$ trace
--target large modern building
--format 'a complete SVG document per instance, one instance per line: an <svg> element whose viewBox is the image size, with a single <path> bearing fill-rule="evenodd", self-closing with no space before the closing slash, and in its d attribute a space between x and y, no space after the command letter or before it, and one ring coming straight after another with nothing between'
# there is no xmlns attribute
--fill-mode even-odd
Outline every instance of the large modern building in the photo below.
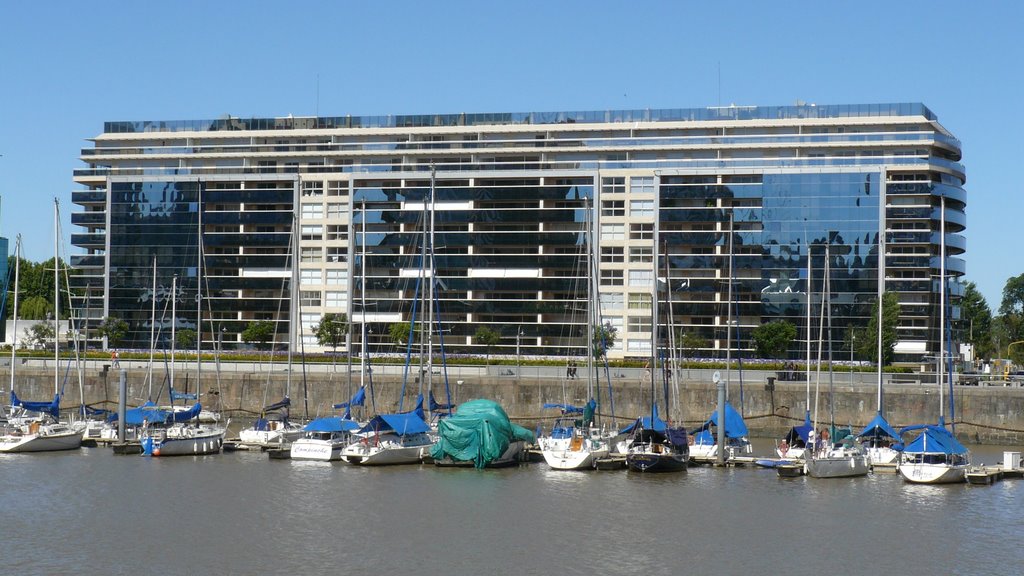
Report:
<svg viewBox="0 0 1024 576"><path fill-rule="evenodd" d="M618 335L610 357L650 357L653 326L669 326L689 355L716 357L750 355L752 329L774 319L790 320L799 330L788 357L802 358L807 339L817 342L827 253L833 349L839 358L849 356L849 328L867 326L883 277L884 289L900 296L898 358L917 361L939 351L940 318L955 319L956 305L940 313L941 285L955 304L965 266L965 175L959 142L922 103L863 105L736 106L694 109L348 117L223 118L203 121L109 122L80 157L88 166L77 171L72 243L85 252L72 257L77 281L92 303L91 323L110 315L129 321L131 346L146 348L153 337L166 343L173 316L177 330L198 327L204 347L242 345L241 331L254 320L272 320L278 327L276 342L321 351L311 330L326 313L345 313L351 322L352 351L397 352L390 328L397 323L435 324L433 344L454 353L545 355L585 354L589 325L610 323ZM498 345L485 346L474 335L484 326L501 336ZM806 330L810 299L814 328Z"/></svg>

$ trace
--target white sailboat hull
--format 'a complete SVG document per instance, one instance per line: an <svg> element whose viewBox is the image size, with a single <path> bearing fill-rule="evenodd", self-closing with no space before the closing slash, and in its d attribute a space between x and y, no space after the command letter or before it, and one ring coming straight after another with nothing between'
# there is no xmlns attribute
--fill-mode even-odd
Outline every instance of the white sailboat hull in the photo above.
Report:
<svg viewBox="0 0 1024 576"><path fill-rule="evenodd" d="M304 430L299 427L290 427L276 430L257 430L250 428L240 431L239 436L240 443L253 446L278 446L282 444L292 442L303 436Z"/></svg>
<svg viewBox="0 0 1024 576"><path fill-rule="evenodd" d="M226 431L224 428L214 428L172 427L160 438L154 438L151 455L160 457L173 456L217 454L221 451ZM143 442L148 441L144 437Z"/></svg>
<svg viewBox="0 0 1024 576"><path fill-rule="evenodd" d="M17 435L13 434L0 437L0 453L24 453L58 451L80 449L82 442L82 434L64 427L63 431L50 433L43 431L35 433Z"/></svg>
<svg viewBox="0 0 1024 576"><path fill-rule="evenodd" d="M427 443L411 445L404 445L394 442L381 443L377 445L371 444L363 444L361 440L344 447L340 457L348 463L366 466L383 465L418 464L429 452L431 444Z"/></svg>
<svg viewBox="0 0 1024 576"><path fill-rule="evenodd" d="M957 465L941 463L932 464L926 463L912 463L904 462L899 464L898 471L905 481L913 483L926 484L960 483L965 481L965 474L970 465L966 464Z"/></svg>
<svg viewBox="0 0 1024 576"><path fill-rule="evenodd" d="M335 461L341 459L341 453L346 443L342 441L336 441L305 438L300 438L292 443L290 450L291 459L298 460Z"/></svg>
<svg viewBox="0 0 1024 576"><path fill-rule="evenodd" d="M607 442L591 441L585 441L574 450L572 446L551 450L543 450L542 454L547 464L552 468L558 470L583 470L595 468L595 460L607 457L610 451Z"/></svg>
<svg viewBox="0 0 1024 576"><path fill-rule="evenodd" d="M867 447L866 451L870 465L892 465L896 464L899 457L899 452L889 447Z"/></svg>
<svg viewBox="0 0 1024 576"><path fill-rule="evenodd" d="M812 457L806 461L807 474L815 478L836 478L866 476L869 470L869 465L866 455L861 454L847 455L827 456L819 458Z"/></svg>

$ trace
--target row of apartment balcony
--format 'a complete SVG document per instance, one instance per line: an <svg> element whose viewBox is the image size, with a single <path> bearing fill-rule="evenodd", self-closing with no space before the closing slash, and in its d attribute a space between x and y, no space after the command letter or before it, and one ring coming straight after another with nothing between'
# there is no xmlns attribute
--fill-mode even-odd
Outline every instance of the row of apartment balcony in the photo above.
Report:
<svg viewBox="0 0 1024 576"><path fill-rule="evenodd" d="M277 166L194 167L190 168L172 167L110 167L79 169L74 170L73 177L82 179L112 176L180 176L242 174L357 173L390 172L429 172L431 168L448 172L506 171L519 172L526 170L545 171L588 171L622 169L679 169L688 170L711 169L739 169L875 167L884 165L927 169L932 166L945 169L961 180L965 180L965 167L960 163L935 157L899 156L863 156L854 157L759 158L708 159L662 159L554 161L543 161L535 159L482 161L440 158L408 163L398 159L383 159L380 164L308 165L289 164Z"/></svg>
<svg viewBox="0 0 1024 576"><path fill-rule="evenodd" d="M350 141L310 143L306 142L229 144L213 142L208 144L197 143L151 146L109 146L81 149L82 160L94 162L116 160L128 156L243 156L307 153L399 152L406 153L424 152L433 153L439 150L497 150L527 153L540 150L555 149L560 152L583 151L591 153L633 150L637 149L678 150L706 148L748 148L789 146L826 145L830 148L844 144L891 146L927 146L940 145L959 156L957 139L932 131L910 132L871 132L818 134L659 136L633 136L617 138L588 138L575 135L561 137L556 133L547 138L486 140L404 141L357 142Z"/></svg>

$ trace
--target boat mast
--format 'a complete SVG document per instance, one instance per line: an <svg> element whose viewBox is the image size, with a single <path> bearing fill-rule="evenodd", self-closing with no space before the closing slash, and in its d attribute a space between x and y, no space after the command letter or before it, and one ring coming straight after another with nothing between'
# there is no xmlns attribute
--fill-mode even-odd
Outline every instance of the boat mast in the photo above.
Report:
<svg viewBox="0 0 1024 576"><path fill-rule="evenodd" d="M939 355L937 363L937 377L939 392L939 425L944 427L945 423L944 390L945 378L945 318L946 296L945 229L945 196L940 196L940 280L939 284L940 294L940 306L938 338L939 342Z"/></svg>
<svg viewBox="0 0 1024 576"><path fill-rule="evenodd" d="M434 323L434 308L436 301L436 274L434 253L435 231L435 193L436 171L435 165L431 163L429 211L429 245L428 249L429 267L428 310L427 314L428 322L427 328L426 391L425 398L429 398L432 391L432 365L433 359L432 355ZM426 407L426 411L429 417L430 406L428 401Z"/></svg>
<svg viewBox="0 0 1024 576"><path fill-rule="evenodd" d="M812 324L811 320L813 303L812 298L813 277L812 276L812 245L806 241L805 235L805 242L807 246L807 278L806 301L806 364L805 369L806 397L805 420L810 421L811 408L810 399L811 378L810 371L812 358L811 337Z"/></svg>
<svg viewBox="0 0 1024 576"><path fill-rule="evenodd" d="M830 407L830 427L833 432L835 428L834 411L834 384L832 332L831 295L831 281L830 277L831 267L831 261L830 246L832 237L830 232L826 246L826 253L824 287L824 291L827 296L826 305L827 328L826 339L828 350L828 356L827 360L828 364L829 385Z"/></svg>
<svg viewBox="0 0 1024 576"><path fill-rule="evenodd" d="M734 238L734 213L730 211L729 222L728 264L727 305L727 345L726 352L727 356L726 363L726 399L729 400L729 384L731 377L731 360L732 338L732 303L733 281L733 256L734 248L733 244Z"/></svg>
<svg viewBox="0 0 1024 576"><path fill-rule="evenodd" d="M290 399L292 380L292 373L293 351L296 342L302 338L302 321L297 315L297 305L300 299L294 297L298 283L298 266L295 260L294 254L297 248L299 227L297 217L293 214L292 223L292 228L289 240L290 292L292 296L289 300L289 323L287 357L287 368L285 397ZM298 325L294 322L298 318ZM294 337L298 331L298 338Z"/></svg>
<svg viewBox="0 0 1024 576"><path fill-rule="evenodd" d="M885 188L886 176L883 170L880 184L882 191L879 200L880 205L879 212L879 221L877 301L878 310L876 324L877 332L876 339L877 367L877 410L880 415L883 409L882 387L883 383L883 365L882 358L883 336L882 328L883 310L883 300L885 289L885 250L886 213Z"/></svg>
<svg viewBox="0 0 1024 576"><path fill-rule="evenodd" d="M360 388L365 390L366 361L367 349L366 310L365 294L366 292L366 207L365 198L361 202L361 226L360 241L361 245L360 272L360 297L361 319L361 330L360 379Z"/></svg>
<svg viewBox="0 0 1024 576"><path fill-rule="evenodd" d="M171 360L169 378L170 401L173 409L174 403L174 397L173 392L174 388L175 366L176 338L176 313L177 291L177 285L178 275L174 274L172 278L172 287L171 291L172 295L171 343Z"/></svg>
<svg viewBox="0 0 1024 576"><path fill-rule="evenodd" d="M54 293L54 353L55 357L54 370L54 383L55 395L59 393L59 312L60 308L59 291L59 270L60 266L59 249L59 200L54 198Z"/></svg>
<svg viewBox="0 0 1024 576"><path fill-rule="evenodd" d="M22 239L19 233L16 238L15 255L14 299L12 312L13 316L12 336L11 359L10 382L10 391L14 392L17 340L17 335L19 308L19 287L20 267Z"/></svg>
<svg viewBox="0 0 1024 576"><path fill-rule="evenodd" d="M593 262L593 221L589 197L584 197L584 203L586 258L587 297L586 312L587 329L586 334L585 352L587 360L587 379L588 399L593 398L595 389L594 380L594 359L593 355L595 332L595 325L598 307L595 303L596 294L594 289L593 280L594 267Z"/></svg>
<svg viewBox="0 0 1024 576"><path fill-rule="evenodd" d="M196 395L197 403L201 397L201 371L202 363L200 354L201 350L202 332L202 303L203 253L202 218L202 185L198 182L197 187L197 249L196 294L197 308L196 337L196 362L197 366ZM198 420L198 413L196 417Z"/></svg>
<svg viewBox="0 0 1024 576"><path fill-rule="evenodd" d="M157 260L154 254L152 261L152 283L151 306L150 354L147 373L148 387L148 399L152 399L153 369L155 346L155 335L156 329L155 322L157 291Z"/></svg>

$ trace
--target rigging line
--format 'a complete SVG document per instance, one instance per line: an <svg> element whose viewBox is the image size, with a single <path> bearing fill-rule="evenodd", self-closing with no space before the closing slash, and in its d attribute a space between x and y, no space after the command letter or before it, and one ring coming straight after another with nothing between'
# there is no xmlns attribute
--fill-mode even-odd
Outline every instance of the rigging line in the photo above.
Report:
<svg viewBox="0 0 1024 576"><path fill-rule="evenodd" d="M401 392L399 396L399 413L404 409L404 399L407 389L409 371L411 366L412 350L415 339L417 313L419 309L421 282L424 276L423 271L425 244L421 245L419 239L421 234L415 234L409 257L410 263L416 264L419 271L416 277L412 302L412 307L410 311L409 330L407 334L405 361L403 373ZM416 222L421 225L425 225L425 220L421 214ZM409 280L405 280L404 287L408 287ZM419 366L422 367L422 353ZM415 251L417 247L421 248L419 252Z"/></svg>

